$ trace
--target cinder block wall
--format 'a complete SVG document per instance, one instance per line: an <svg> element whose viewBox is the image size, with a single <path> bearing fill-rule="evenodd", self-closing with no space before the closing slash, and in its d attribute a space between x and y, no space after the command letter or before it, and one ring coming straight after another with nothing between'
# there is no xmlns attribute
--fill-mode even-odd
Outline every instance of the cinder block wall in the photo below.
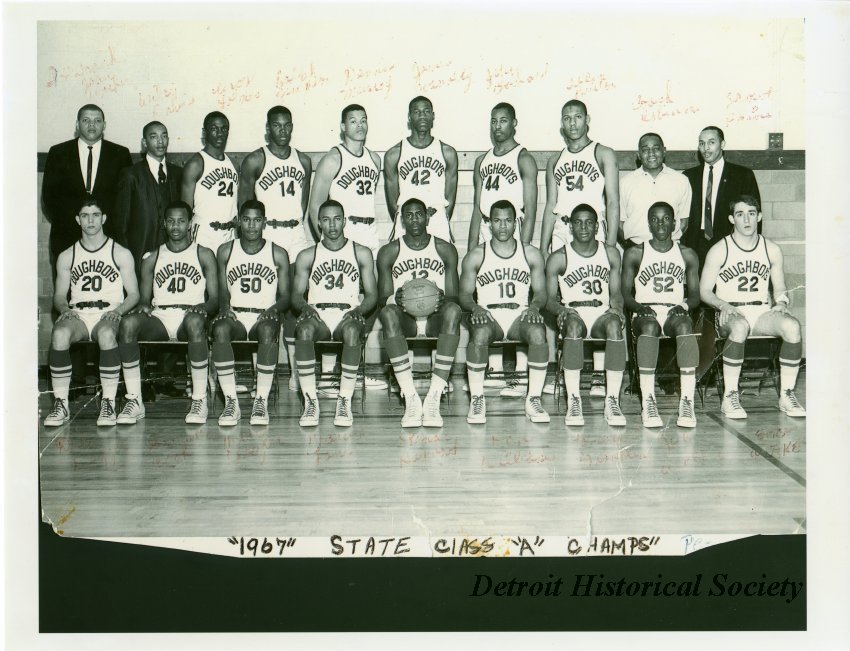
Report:
<svg viewBox="0 0 850 651"><path fill-rule="evenodd" d="M763 235L778 242L783 251L788 289L793 289L792 312L803 324L804 356L805 348L805 182L804 157L802 152L784 152L786 160L793 157L795 169L759 169L776 167L775 158L762 153L727 152L728 159L754 168L762 197L764 221ZM39 283L38 358L40 367L46 364L52 324L52 283L47 242L50 226L39 209L44 155L39 154L37 213L39 217L38 234L38 275ZM452 224L455 241L461 259L466 252L469 221L472 213L473 195L472 167L479 152L459 152L459 177L457 199ZM553 152L532 152L538 162L538 211L533 243L539 244L540 229L545 201L545 162ZM379 234L385 241L389 236L391 224L387 216L382 180L376 195L377 213L380 217ZM681 170L697 164L693 152L668 152L667 163L675 169ZM367 342L367 363L380 362L379 322ZM618 157L622 176L635 167L633 152L619 152ZM462 334L457 362L464 362L467 337ZM189 154L178 154L168 157L181 165ZM240 165L245 153L232 154L235 164ZM315 167L322 153L311 154Z"/></svg>

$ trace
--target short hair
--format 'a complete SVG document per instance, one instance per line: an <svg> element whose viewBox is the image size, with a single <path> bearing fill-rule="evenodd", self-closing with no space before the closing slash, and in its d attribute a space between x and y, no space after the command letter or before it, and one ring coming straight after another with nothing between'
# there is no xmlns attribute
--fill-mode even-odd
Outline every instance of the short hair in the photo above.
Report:
<svg viewBox="0 0 850 651"><path fill-rule="evenodd" d="M77 215L81 212L83 208L90 207L94 206L100 209L102 213L106 213L102 200L97 197L93 196L87 196L81 203L80 207L77 211Z"/></svg>
<svg viewBox="0 0 850 651"><path fill-rule="evenodd" d="M675 212L672 206L668 202L662 201L657 201L650 206L647 212L648 219L653 211L660 208L666 210L670 213L671 217L675 217Z"/></svg>
<svg viewBox="0 0 850 651"><path fill-rule="evenodd" d="M596 210L590 205L585 203L581 203L573 208L570 214L570 221L580 212L587 212L593 215L594 220L598 222L598 214Z"/></svg>
<svg viewBox="0 0 850 651"><path fill-rule="evenodd" d="M516 207L510 201L506 199L502 199L493 203L489 212L492 217L493 212L497 210L510 210L512 213L512 215L515 219L517 215Z"/></svg>
<svg viewBox="0 0 850 651"><path fill-rule="evenodd" d="M93 110L100 112L101 116L105 121L105 115L102 109L98 105L92 104L86 104L79 108L77 115L77 121L80 120L84 111Z"/></svg>
<svg viewBox="0 0 850 651"><path fill-rule="evenodd" d="M362 106L358 104L351 104L343 108L341 114L341 121L343 124L346 120L349 113L356 111L362 111L366 114L366 109Z"/></svg>
<svg viewBox="0 0 850 651"><path fill-rule="evenodd" d="M704 127L701 131L711 130L716 131L721 141L725 141L724 131L719 127L712 125Z"/></svg>
<svg viewBox="0 0 850 651"><path fill-rule="evenodd" d="M511 120L516 119L516 112L514 107L510 104L506 102L500 102L492 108L491 112L502 109L507 111L509 113Z"/></svg>
<svg viewBox="0 0 850 651"><path fill-rule="evenodd" d="M433 110L433 104L429 98L420 95L412 99L409 103L408 108L408 112L412 111L413 106L416 102L423 101L427 102L430 108Z"/></svg>
<svg viewBox="0 0 850 651"><path fill-rule="evenodd" d="M322 203L319 207L317 211L317 215L320 215L323 209L330 207L335 207L339 208L344 217L345 213L343 205L338 201L334 199L329 198Z"/></svg>
<svg viewBox="0 0 850 651"><path fill-rule="evenodd" d="M574 106L579 107L586 117L588 113L586 105L581 101L577 99L571 99L564 104L561 111L562 113L568 108Z"/></svg>
<svg viewBox="0 0 850 651"><path fill-rule="evenodd" d="M157 125L161 126L167 129L163 123L159 121L151 121L144 126L142 133L144 139L147 135L148 129L149 129Z"/></svg>
<svg viewBox="0 0 850 651"><path fill-rule="evenodd" d="M755 208L760 214L761 210L761 205L759 199L753 195L749 194L740 194L729 203L729 214L734 216L734 208L737 203L744 203Z"/></svg>
<svg viewBox="0 0 850 651"><path fill-rule="evenodd" d="M256 199L250 199L245 201L239 209L239 216L243 215L247 210L252 209L258 210L263 217L265 217L265 207L264 203Z"/></svg>
<svg viewBox="0 0 850 651"><path fill-rule="evenodd" d="M658 134L654 132L647 132L640 136L638 143L638 149L640 149L642 140L648 137L657 137L660 142L663 148L664 144L662 137Z"/></svg>
<svg viewBox="0 0 850 651"><path fill-rule="evenodd" d="M423 201L417 197L412 197L404 202L401 207L400 212L403 214L408 205L414 204L418 204L422 207L423 211L427 211L427 207Z"/></svg>
<svg viewBox="0 0 850 651"><path fill-rule="evenodd" d="M292 115L291 111L286 107L281 105L277 105L270 108L267 112L267 123L271 122L272 116L280 114L287 115L292 119Z"/></svg>
<svg viewBox="0 0 850 651"><path fill-rule="evenodd" d="M204 117L203 124L204 129L206 129L208 125L213 119L218 118L222 118L226 121L229 127L229 120L226 115L219 111L214 111L209 113Z"/></svg>
<svg viewBox="0 0 850 651"><path fill-rule="evenodd" d="M186 214L187 218L191 219L193 212L192 208L189 204L182 200L172 200L166 207L163 214L165 216L171 210L183 210Z"/></svg>

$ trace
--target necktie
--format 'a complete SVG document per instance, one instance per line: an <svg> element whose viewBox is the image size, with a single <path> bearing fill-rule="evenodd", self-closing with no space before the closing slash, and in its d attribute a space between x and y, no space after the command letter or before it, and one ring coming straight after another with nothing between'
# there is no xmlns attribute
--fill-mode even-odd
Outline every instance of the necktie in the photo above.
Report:
<svg viewBox="0 0 850 651"><path fill-rule="evenodd" d="M86 181L86 192L91 195L92 187L93 156L92 150L94 146L88 146L87 170Z"/></svg>
<svg viewBox="0 0 850 651"><path fill-rule="evenodd" d="M712 212L712 206L713 176L713 165L710 165L708 180L706 188L705 203L705 217L704 232L706 239L712 239L713 235Z"/></svg>
<svg viewBox="0 0 850 651"><path fill-rule="evenodd" d="M164 163L160 161L158 171L158 181L160 185L164 185L167 181L166 175L164 171Z"/></svg>

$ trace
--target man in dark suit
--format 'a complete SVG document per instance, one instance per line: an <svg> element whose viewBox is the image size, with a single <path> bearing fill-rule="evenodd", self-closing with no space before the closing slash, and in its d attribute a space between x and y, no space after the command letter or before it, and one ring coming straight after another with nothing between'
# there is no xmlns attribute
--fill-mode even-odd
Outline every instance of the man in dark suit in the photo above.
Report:
<svg viewBox="0 0 850 651"><path fill-rule="evenodd" d="M708 250L732 231L732 225L728 218L730 212L729 203L738 196L746 194L753 196L760 201L759 189L752 170L725 160L723 153L725 147L724 132L717 126L707 126L700 132L698 148L703 164L683 171L690 183L692 191L689 225L687 231L683 234L681 242L696 251L701 271Z"/></svg>
<svg viewBox="0 0 850 651"><path fill-rule="evenodd" d="M105 118L101 108L93 104L86 104L79 109L76 124L77 138L51 147L48 153L45 165L42 188L42 211L51 224L50 237L50 254L54 277L58 255L81 238L81 230L75 218L80 206L89 197L97 198L101 203L104 213L111 217L118 177L120 170L133 164L128 148L104 140ZM104 223L106 235L115 238L116 234L111 218Z"/></svg>
<svg viewBox="0 0 850 651"><path fill-rule="evenodd" d="M145 157L134 165L123 170L119 178L112 218L117 225L117 241L130 250L133 255L138 276L140 271L142 256L158 247L166 239L163 230L165 208L171 201L179 199L182 172L181 168L166 161L166 157L169 139L167 129L160 121L149 122L143 129L142 148Z"/></svg>

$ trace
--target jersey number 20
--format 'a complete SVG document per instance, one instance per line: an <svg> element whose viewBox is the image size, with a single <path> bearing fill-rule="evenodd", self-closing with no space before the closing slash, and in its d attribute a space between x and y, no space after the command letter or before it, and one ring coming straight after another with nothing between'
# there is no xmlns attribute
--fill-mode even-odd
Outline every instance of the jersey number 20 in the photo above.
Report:
<svg viewBox="0 0 850 651"><path fill-rule="evenodd" d="M81 284L81 291L91 291L96 292L101 290L102 286L102 276L83 276Z"/></svg>

